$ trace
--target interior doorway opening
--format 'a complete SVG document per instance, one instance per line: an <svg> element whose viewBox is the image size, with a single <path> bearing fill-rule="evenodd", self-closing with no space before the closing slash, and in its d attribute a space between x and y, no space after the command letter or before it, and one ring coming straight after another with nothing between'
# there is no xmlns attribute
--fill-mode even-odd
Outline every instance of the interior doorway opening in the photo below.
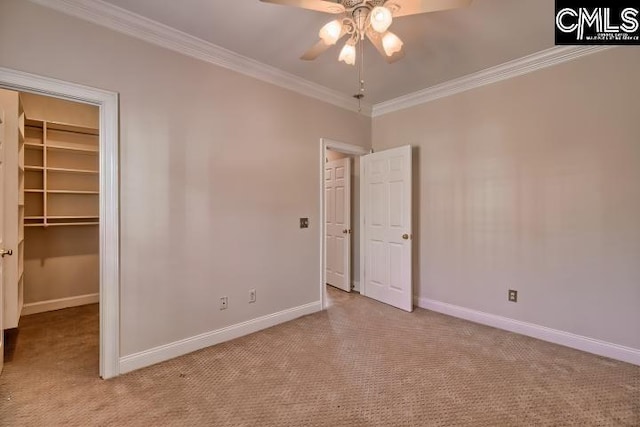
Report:
<svg viewBox="0 0 640 427"><path fill-rule="evenodd" d="M19 371L29 365L20 364L20 358L28 358L32 365L34 354L47 353L44 357L55 358L53 347L45 342L47 336L67 333L66 342L76 333L86 335L68 356L74 358L78 354L87 354L83 359L91 366L96 366L98 361L100 281L99 230L100 217L99 200L99 107L26 92L0 89L0 103L6 112L7 131L4 145L3 180L3 247L10 248L2 261L3 314L2 325L6 337L5 360ZM63 331L57 329L60 317L68 317L67 325L76 325ZM81 310L69 310L80 306L88 306Z"/></svg>
<svg viewBox="0 0 640 427"><path fill-rule="evenodd" d="M339 287L347 292L351 290L350 278L360 294L409 312L413 311L412 268L413 237L412 226L412 148L408 144L374 153L361 147L329 140L321 140L320 161L320 250L321 256L320 271L320 295L323 309L327 308L326 285L329 279L343 284ZM351 160L345 162L344 157L358 157L360 163L358 177L359 185L355 185L359 191L359 210L354 218L345 213L340 220L336 214L337 200L343 201L341 206L346 207L352 203L351 199L338 197L338 188L344 188L349 182L346 170L350 165ZM352 249L357 250L358 268L351 268ZM342 158L329 163L329 156ZM354 224L356 224L356 238L352 238ZM331 252L331 246L343 249ZM358 271L351 277L349 270ZM346 197L346 189L341 194Z"/></svg>
<svg viewBox="0 0 640 427"><path fill-rule="evenodd" d="M327 307L326 284L348 292L352 291L360 292L360 212L360 156L367 154L370 150L354 145L326 139L322 139L320 156L321 206L320 216L321 220L321 268L320 295L323 309Z"/></svg>
<svg viewBox="0 0 640 427"><path fill-rule="evenodd" d="M117 93L0 67L0 88L25 93L47 96L58 99L91 105L97 107L99 128L98 139L98 217L98 221L99 272L99 375L105 379L117 376L120 368L119 339L120 328L119 311L120 279L119 256L119 144L118 140L119 128L118 120L119 112ZM73 221L87 221L95 216L95 211L84 215L72 215L65 213L56 216L76 216ZM53 173L65 173L64 169L75 169L61 167ZM76 190L80 191L95 191L93 190Z"/></svg>

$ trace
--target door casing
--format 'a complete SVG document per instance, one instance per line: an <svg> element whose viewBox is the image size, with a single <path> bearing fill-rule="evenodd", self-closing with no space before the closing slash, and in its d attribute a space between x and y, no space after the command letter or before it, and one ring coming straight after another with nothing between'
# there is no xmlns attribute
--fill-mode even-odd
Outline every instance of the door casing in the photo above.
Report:
<svg viewBox="0 0 640 427"><path fill-rule="evenodd" d="M99 196L100 214L99 237L100 281L100 354L99 375L106 380L119 375L119 344L120 340L119 297L120 284L119 249L119 126L119 102L117 93L5 68L0 67L0 87L21 92L27 92L99 106L100 127L99 138Z"/></svg>

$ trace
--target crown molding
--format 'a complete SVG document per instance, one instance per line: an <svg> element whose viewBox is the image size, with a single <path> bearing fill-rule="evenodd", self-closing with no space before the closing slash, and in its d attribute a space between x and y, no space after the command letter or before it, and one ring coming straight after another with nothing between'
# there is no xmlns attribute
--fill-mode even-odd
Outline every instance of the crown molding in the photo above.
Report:
<svg viewBox="0 0 640 427"><path fill-rule="evenodd" d="M456 79L428 88L377 104L373 105L372 117L376 117L422 104L480 87L529 73L566 62L611 48L610 46L558 46L530 55Z"/></svg>
<svg viewBox="0 0 640 427"><path fill-rule="evenodd" d="M270 83L351 111L358 111L358 102L351 97L336 91L239 54L150 19L144 17L100 0L30 0L35 3L145 41L200 60ZM363 103L361 113L371 116L371 105Z"/></svg>
<svg viewBox="0 0 640 427"><path fill-rule="evenodd" d="M331 104L352 111L358 111L358 103L352 97L271 66L241 55L168 26L131 12L101 0L29 0L35 3L177 52L278 86ZM518 76L612 48L608 46L558 46L493 67L396 98L373 105L366 103L362 103L361 113L367 116L376 117L425 103Z"/></svg>

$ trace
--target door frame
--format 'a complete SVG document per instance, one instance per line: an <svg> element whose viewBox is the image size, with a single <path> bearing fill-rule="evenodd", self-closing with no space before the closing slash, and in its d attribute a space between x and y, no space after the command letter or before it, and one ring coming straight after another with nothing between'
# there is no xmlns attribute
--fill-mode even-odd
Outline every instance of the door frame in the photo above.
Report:
<svg viewBox="0 0 640 427"><path fill-rule="evenodd" d="M120 233L119 216L119 102L118 93L72 83L6 68L0 67L0 87L15 91L26 92L99 106L99 203L100 207L99 238L100 283L99 287L100 313L100 327L99 374L104 380L119 375L119 361L120 325L119 312L120 268L119 237Z"/></svg>
<svg viewBox="0 0 640 427"><path fill-rule="evenodd" d="M353 156L360 156L371 153L371 150L363 147L330 139L326 138L320 138L320 145L319 170L320 208L319 212L320 224L319 228L320 238L320 277L319 284L321 307L322 311L327 308L326 283L326 254L325 235L326 231L325 222L325 193L324 189L325 175L325 161L328 149ZM362 249L362 234L361 234L359 244Z"/></svg>

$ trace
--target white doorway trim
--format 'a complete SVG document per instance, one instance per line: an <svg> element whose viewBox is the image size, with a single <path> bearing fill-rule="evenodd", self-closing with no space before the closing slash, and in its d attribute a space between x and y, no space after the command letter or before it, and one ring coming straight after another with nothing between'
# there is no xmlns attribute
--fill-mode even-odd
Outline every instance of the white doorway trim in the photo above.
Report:
<svg viewBox="0 0 640 427"><path fill-rule="evenodd" d="M107 379L119 375L119 288L120 284L119 263L119 140L119 126L118 122L119 110L117 93L0 67L0 86L7 89L55 97L98 106L100 113L99 149L100 209L99 241L100 263L100 363L99 373L102 378Z"/></svg>
<svg viewBox="0 0 640 427"><path fill-rule="evenodd" d="M351 155L358 156L368 154L372 151L363 147L342 142L326 138L320 138L319 176L320 194L320 212L319 216L320 220L320 282L320 292L321 310L327 309L326 302L326 271L325 218L325 193L324 189L325 175L325 161L327 149Z"/></svg>

